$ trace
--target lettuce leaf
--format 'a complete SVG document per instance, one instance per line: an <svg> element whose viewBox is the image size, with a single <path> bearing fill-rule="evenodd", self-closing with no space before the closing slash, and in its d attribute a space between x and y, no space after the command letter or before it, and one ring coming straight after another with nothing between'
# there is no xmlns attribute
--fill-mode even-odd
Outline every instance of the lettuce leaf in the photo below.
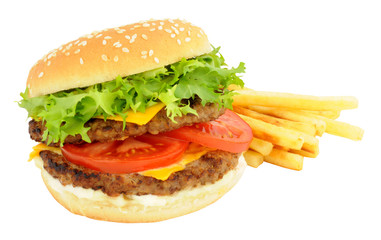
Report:
<svg viewBox="0 0 381 240"><path fill-rule="evenodd" d="M219 48L215 48L212 52L192 59L183 59L176 63L160 68L125 77L119 76L111 81L83 88L72 89L51 94L32 98L28 98L28 89L19 95L23 98L19 103L20 107L25 108L28 112L28 117L39 120L44 121L47 129L43 136L43 141L47 140L48 144L52 142L63 142L66 136L80 134L85 142L91 142L86 132L90 130L83 125L94 116L103 116L105 120L109 116L121 115L124 120L128 110L143 112L149 107L160 101L166 105L166 114L173 122L175 117L190 113L197 114L190 106L188 101L183 100L199 97L202 104L215 103L222 107L232 108L232 92L227 90L227 86L234 84L243 86L243 81L236 75L245 71L244 63L240 63L237 68L227 68L224 59L219 52Z"/></svg>

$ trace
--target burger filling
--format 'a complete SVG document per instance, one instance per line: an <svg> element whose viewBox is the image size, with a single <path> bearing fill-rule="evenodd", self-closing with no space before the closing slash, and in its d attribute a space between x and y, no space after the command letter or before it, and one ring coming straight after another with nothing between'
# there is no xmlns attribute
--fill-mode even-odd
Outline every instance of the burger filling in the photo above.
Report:
<svg viewBox="0 0 381 240"><path fill-rule="evenodd" d="M228 69L224 67L224 60L216 48L213 52L191 59L184 59L177 63L165 67L123 78L119 77L115 80L81 89L74 89L32 98L27 97L28 88L22 95L23 99L19 104L26 109L33 120L29 122L29 132L32 139L44 143L44 147L36 152L42 159L44 169L64 185L78 186L87 189L100 190L110 196L116 196L121 194L132 195L169 195L181 190L216 182L228 172L236 167L240 153L247 149L252 139L252 133L250 127L234 113L225 108L231 108L233 93L226 89L231 84L243 85L242 80L235 75L244 71L243 63L237 68ZM133 117L137 113L144 117Z"/></svg>
<svg viewBox="0 0 381 240"><path fill-rule="evenodd" d="M60 181L64 185L78 186L87 189L100 190L110 196L117 196L121 194L130 195L144 195L148 194L159 195L169 195L181 190L187 189L215 182L219 180L230 170L234 169L238 162L238 158L240 154L221 151L215 151L209 152L198 159L186 165L184 170L175 172L170 175L168 179L164 181L137 173L121 174L111 174L93 170L67 161L62 155L47 150L39 152L43 162L43 167L49 174Z"/></svg>

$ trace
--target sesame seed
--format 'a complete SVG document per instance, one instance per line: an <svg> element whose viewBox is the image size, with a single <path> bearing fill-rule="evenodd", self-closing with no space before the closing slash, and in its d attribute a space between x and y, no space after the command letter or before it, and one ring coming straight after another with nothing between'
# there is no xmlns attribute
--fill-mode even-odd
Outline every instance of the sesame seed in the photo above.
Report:
<svg viewBox="0 0 381 240"><path fill-rule="evenodd" d="M83 41L79 44L77 45L79 46L86 46L87 42L88 41Z"/></svg>
<svg viewBox="0 0 381 240"><path fill-rule="evenodd" d="M51 62L52 61L48 61L47 64L47 66L50 66Z"/></svg>
<svg viewBox="0 0 381 240"><path fill-rule="evenodd" d="M142 33L142 38L146 40L148 39L147 35L143 34Z"/></svg>
<svg viewBox="0 0 381 240"><path fill-rule="evenodd" d="M148 58L147 57L147 55L142 55L141 57L144 59Z"/></svg>
<svg viewBox="0 0 381 240"><path fill-rule="evenodd" d="M145 27L149 27L151 25L149 23L145 23L141 26Z"/></svg>
<svg viewBox="0 0 381 240"><path fill-rule="evenodd" d="M82 58L80 58L80 64L82 65L84 62Z"/></svg>
<svg viewBox="0 0 381 240"><path fill-rule="evenodd" d="M121 34L122 33L123 33L127 30L123 29L119 29L121 30L117 30L116 32Z"/></svg>
<svg viewBox="0 0 381 240"><path fill-rule="evenodd" d="M173 23L175 22L171 19L169 19L167 20L171 23Z"/></svg>
<svg viewBox="0 0 381 240"><path fill-rule="evenodd" d="M80 41L81 40L77 40L74 44L75 45L79 43Z"/></svg>
<svg viewBox="0 0 381 240"><path fill-rule="evenodd" d="M164 22L160 22L160 25L164 25Z"/></svg>
<svg viewBox="0 0 381 240"><path fill-rule="evenodd" d="M102 42L103 45L106 45L107 43L106 39L105 41L104 39Z"/></svg>
<svg viewBox="0 0 381 240"><path fill-rule="evenodd" d="M122 48L122 51L128 53L129 51L129 49L127 48Z"/></svg>
<svg viewBox="0 0 381 240"><path fill-rule="evenodd" d="M74 54L78 54L80 51L80 49L78 49L74 51Z"/></svg>
<svg viewBox="0 0 381 240"><path fill-rule="evenodd" d="M171 27L177 35L178 33L179 35L179 31L177 30L178 29L173 26L171 26Z"/></svg>
<svg viewBox="0 0 381 240"><path fill-rule="evenodd" d="M159 63L159 59L156 57L155 56L154 61L157 63Z"/></svg>
<svg viewBox="0 0 381 240"><path fill-rule="evenodd" d="M172 31L170 29L166 29L164 30L168 33L172 33Z"/></svg>
<svg viewBox="0 0 381 240"><path fill-rule="evenodd" d="M172 33L171 36L171 38L175 38L176 36L176 34Z"/></svg>
<svg viewBox="0 0 381 240"><path fill-rule="evenodd" d="M108 59L106 55L104 54L101 56L102 60L107 61Z"/></svg>
<svg viewBox="0 0 381 240"><path fill-rule="evenodd" d="M198 32L197 35L197 37L201 38L201 36Z"/></svg>
<svg viewBox="0 0 381 240"><path fill-rule="evenodd" d="M129 35L125 35L125 38L129 40L130 38L130 36Z"/></svg>
<svg viewBox="0 0 381 240"><path fill-rule="evenodd" d="M175 27L178 27L180 25L177 23L176 22Z"/></svg>
<svg viewBox="0 0 381 240"><path fill-rule="evenodd" d="M192 35L191 34L190 29L188 32L188 36Z"/></svg>
<svg viewBox="0 0 381 240"><path fill-rule="evenodd" d="M117 43L116 41L113 45L114 47L118 48L122 46L122 44L118 41Z"/></svg>
<svg viewBox="0 0 381 240"><path fill-rule="evenodd" d="M85 37L87 37L89 39L93 38L93 35L89 34Z"/></svg>
<svg viewBox="0 0 381 240"><path fill-rule="evenodd" d="M186 39L185 37L185 42L188 42L192 39L188 37Z"/></svg>
<svg viewBox="0 0 381 240"><path fill-rule="evenodd" d="M142 51L141 53L142 55L146 55L147 53L147 51Z"/></svg>
<svg viewBox="0 0 381 240"><path fill-rule="evenodd" d="M157 30L154 28L152 28L148 31L152 31L150 32Z"/></svg>
<svg viewBox="0 0 381 240"><path fill-rule="evenodd" d="M150 24L153 26L155 26L157 24L154 22Z"/></svg>
<svg viewBox="0 0 381 240"><path fill-rule="evenodd" d="M38 76L38 78L41 78L44 74L45 73L41 72L40 73Z"/></svg>
<svg viewBox="0 0 381 240"><path fill-rule="evenodd" d="M158 30L162 30L164 28L162 26L158 26Z"/></svg>
<svg viewBox="0 0 381 240"><path fill-rule="evenodd" d="M135 40L137 36L137 34L134 34L131 38L130 43L133 43Z"/></svg>
<svg viewBox="0 0 381 240"><path fill-rule="evenodd" d="M149 56L152 56L154 52L153 52L152 48L150 51L149 49Z"/></svg>
<svg viewBox="0 0 381 240"><path fill-rule="evenodd" d="M56 56L56 54L57 53L54 52L50 53L47 57L48 60L51 58Z"/></svg>
<svg viewBox="0 0 381 240"><path fill-rule="evenodd" d="M118 62L118 56L115 56L114 58L114 62Z"/></svg>
<svg viewBox="0 0 381 240"><path fill-rule="evenodd" d="M98 38L102 36L104 34L99 34L94 38Z"/></svg>
<svg viewBox="0 0 381 240"><path fill-rule="evenodd" d="M104 39L112 39L112 37L110 36L105 36Z"/></svg>
<svg viewBox="0 0 381 240"><path fill-rule="evenodd" d="M70 52L66 52L65 55L68 56L70 55Z"/></svg>
<svg viewBox="0 0 381 240"><path fill-rule="evenodd" d="M186 28L182 27L178 29L181 31L184 31L185 29Z"/></svg>
<svg viewBox="0 0 381 240"><path fill-rule="evenodd" d="M181 40L179 39L177 39L177 42L180 46L181 44Z"/></svg>

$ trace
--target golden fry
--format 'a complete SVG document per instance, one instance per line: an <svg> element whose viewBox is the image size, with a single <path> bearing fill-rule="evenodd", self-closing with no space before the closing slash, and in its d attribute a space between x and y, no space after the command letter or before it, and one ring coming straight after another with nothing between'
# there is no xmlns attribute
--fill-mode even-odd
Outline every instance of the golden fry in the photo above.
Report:
<svg viewBox="0 0 381 240"><path fill-rule="evenodd" d="M247 106L253 104L261 106L266 106L282 108L286 108L306 110L322 111L331 110L335 110L352 109L357 108L358 102L355 97L347 96L336 96L322 97L303 95L286 93L272 92L256 91L249 89L239 89L235 91L240 94L234 95L234 100L233 104L240 106Z"/></svg>
<svg viewBox="0 0 381 240"><path fill-rule="evenodd" d="M252 141L250 144L250 149L254 150L259 153L263 155L267 155L271 152L273 148L273 144L267 141L257 138L254 137L252 140Z"/></svg>
<svg viewBox="0 0 381 240"><path fill-rule="evenodd" d="M339 136L353 140L357 141L362 139L364 132L362 128L348 124L348 123L338 121L329 119L326 119L327 127L326 132L333 135Z"/></svg>
<svg viewBox="0 0 381 240"><path fill-rule="evenodd" d="M262 164L264 160L264 156L259 153L251 150L247 150L243 155L248 165L253 167L256 168Z"/></svg>
<svg viewBox="0 0 381 240"><path fill-rule="evenodd" d="M297 111L292 111L297 114L301 114L307 117L315 118L319 120L323 121L326 123L326 127L325 132L334 135L339 136L353 140L361 140L365 131L362 128L343 122L335 120L330 119L326 117L320 116L313 113Z"/></svg>
<svg viewBox="0 0 381 240"><path fill-rule="evenodd" d="M235 112L266 122L277 126L296 130L310 135L315 136L316 132L316 128L314 124L310 123L302 122L291 121L286 119L283 119L256 112L252 110L245 108L237 106L234 106L233 109Z"/></svg>
<svg viewBox="0 0 381 240"><path fill-rule="evenodd" d="M290 110L284 109L275 108L250 105L248 108L254 111L261 113L266 114L280 118L285 119L292 121L309 123L314 125L316 130L316 135L319 136L323 136L321 135L325 132L326 126L326 125L325 121L315 118L317 117L306 116L306 114L301 114L300 111L298 112Z"/></svg>
<svg viewBox="0 0 381 240"><path fill-rule="evenodd" d="M274 148L272 152L267 156L264 157L264 161L283 167L290 169L297 170L302 170L303 166L303 156L302 156L282 150Z"/></svg>
<svg viewBox="0 0 381 240"><path fill-rule="evenodd" d="M304 141L302 134L292 130L276 126L259 120L248 117L244 115L238 114L252 129L254 137L256 137L270 142L274 144L290 148L299 150L302 148Z"/></svg>
<svg viewBox="0 0 381 240"><path fill-rule="evenodd" d="M337 119L340 115L341 111L314 111L304 110L300 110L303 112L311 113L316 115L328 118L333 120Z"/></svg>
<svg viewBox="0 0 381 240"><path fill-rule="evenodd" d="M294 153L302 156L312 158L316 158L318 155L319 154L319 150L316 151L312 153L313 152L309 152L305 150L298 150L290 149L289 151L290 153Z"/></svg>

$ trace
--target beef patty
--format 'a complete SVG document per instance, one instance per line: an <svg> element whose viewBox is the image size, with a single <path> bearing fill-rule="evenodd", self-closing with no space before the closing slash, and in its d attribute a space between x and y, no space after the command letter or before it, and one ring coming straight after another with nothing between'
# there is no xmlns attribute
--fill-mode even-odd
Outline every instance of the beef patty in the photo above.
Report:
<svg viewBox="0 0 381 240"><path fill-rule="evenodd" d="M155 134L172 130L185 126L189 126L195 124L195 123L206 122L216 119L225 112L225 108L220 108L215 104L207 104L203 107L199 100L195 100L191 105L192 108L197 111L198 116L193 114L188 114L181 117L175 117L175 123L167 117L165 108L161 109L146 125L140 125L128 122L123 130L123 122L110 120L105 121L102 119L90 119L85 125L85 127L90 127L90 129L87 133L92 143L93 142L103 142L125 138L131 136L138 136L148 132L148 133ZM46 143L46 141L42 141L43 134L46 128L44 123L41 121L31 120L29 123L29 133L32 140ZM68 136L63 143L79 144L84 142L80 134L73 136ZM60 143L52 143L49 145L58 147Z"/></svg>
<svg viewBox="0 0 381 240"><path fill-rule="evenodd" d="M68 161L61 155L48 150L40 151L40 156L43 161L43 167L49 174L60 181L64 185L72 184L74 186L79 186L86 189L101 190L106 194L110 196L118 196L119 194L134 195L144 195L148 194L161 195L169 195L181 190L215 182L222 178L228 171L234 169L238 163L239 153L231 153L219 150L206 153L200 158L186 165L185 169L171 174L169 178L164 181L151 177L144 176L137 173L121 174L116 174L104 173L77 165Z"/></svg>

